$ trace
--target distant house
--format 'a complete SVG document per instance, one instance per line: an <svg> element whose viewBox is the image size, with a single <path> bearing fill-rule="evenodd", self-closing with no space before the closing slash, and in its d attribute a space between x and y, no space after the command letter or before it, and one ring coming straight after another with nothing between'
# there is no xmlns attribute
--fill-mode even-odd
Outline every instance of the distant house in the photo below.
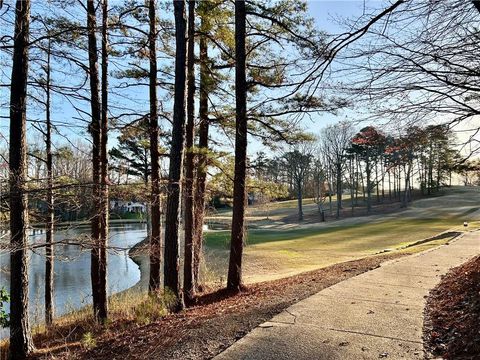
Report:
<svg viewBox="0 0 480 360"><path fill-rule="evenodd" d="M119 213L146 213L146 204L144 203L131 201L115 200L111 200L110 203L110 210Z"/></svg>

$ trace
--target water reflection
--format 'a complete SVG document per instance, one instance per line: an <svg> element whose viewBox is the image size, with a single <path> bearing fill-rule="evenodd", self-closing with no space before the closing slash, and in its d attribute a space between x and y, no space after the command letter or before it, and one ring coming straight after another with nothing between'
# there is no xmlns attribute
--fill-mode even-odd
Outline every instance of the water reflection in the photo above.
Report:
<svg viewBox="0 0 480 360"><path fill-rule="evenodd" d="M55 253L54 298L56 315L61 315L65 313L91 303L90 260L90 251L75 244L56 246ZM128 249L146 237L146 224L129 224L115 224L110 227L109 244L117 249L109 251L108 260L108 290L109 294L121 291L134 285L140 278L140 272L138 267L128 256ZM30 312L34 322L43 321L44 282L45 266L44 248L39 248L32 252L30 257L29 284ZM86 237L90 232L90 227L77 227L66 230L57 231L55 235L55 241L64 240L79 240ZM0 256L0 286L9 289L10 269L10 263L9 254L3 252ZM32 243L41 243L45 241L44 234L29 237Z"/></svg>

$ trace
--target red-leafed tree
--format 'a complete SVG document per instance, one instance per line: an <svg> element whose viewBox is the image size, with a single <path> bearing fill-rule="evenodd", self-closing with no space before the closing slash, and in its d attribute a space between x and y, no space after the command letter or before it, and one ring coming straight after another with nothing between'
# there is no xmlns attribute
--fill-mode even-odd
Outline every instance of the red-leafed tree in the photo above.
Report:
<svg viewBox="0 0 480 360"><path fill-rule="evenodd" d="M372 168L372 164L378 157L382 153L385 146L385 136L374 127L372 126L367 126L359 131L352 139L351 152L355 153L365 162L366 170L365 168L366 176L367 212L371 213L371 193L375 183L373 183L371 178Z"/></svg>

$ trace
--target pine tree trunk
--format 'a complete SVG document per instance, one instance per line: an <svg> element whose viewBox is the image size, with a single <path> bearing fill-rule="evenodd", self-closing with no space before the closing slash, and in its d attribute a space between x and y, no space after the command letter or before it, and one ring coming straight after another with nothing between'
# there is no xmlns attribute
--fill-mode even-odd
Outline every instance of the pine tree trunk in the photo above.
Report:
<svg viewBox="0 0 480 360"><path fill-rule="evenodd" d="M99 96L99 85L98 62L97 46L95 28L96 30L96 18L94 0L87 0L87 19L88 39L89 75L91 98L91 114L92 120L89 128L92 138L92 181L93 185L92 198L92 205L93 213L91 219L91 235L92 239L91 262L91 275L94 317L99 320L100 308L100 276L99 272L100 258L100 248L101 224L100 220L102 204L101 199L101 108Z"/></svg>
<svg viewBox="0 0 480 360"><path fill-rule="evenodd" d="M235 54L236 58L235 73L236 117L235 165L233 197L233 209L229 266L227 282L227 289L234 291L239 291L242 284L242 262L245 232L246 183L247 141L247 94L246 71L246 51L245 47L246 29L246 13L245 2L240 0L235 0Z"/></svg>
<svg viewBox="0 0 480 360"><path fill-rule="evenodd" d="M302 187L302 183L299 179L297 182L296 189L297 187L297 199L298 215L298 219L299 221L303 221L304 217L303 210L303 198Z"/></svg>
<svg viewBox="0 0 480 360"><path fill-rule="evenodd" d="M336 218L338 219L340 216L340 211L342 207L342 184L341 186L342 178L342 167L341 163L337 163L336 166L336 187L337 201Z"/></svg>
<svg viewBox="0 0 480 360"><path fill-rule="evenodd" d="M385 167L383 161L381 164L381 174L382 192L382 202L384 202L385 196Z"/></svg>
<svg viewBox="0 0 480 360"><path fill-rule="evenodd" d="M54 207L53 184L53 159L51 145L51 109L50 90L51 80L50 76L51 70L50 66L51 48L51 43L49 39L47 54L46 79L46 131L45 135L46 155L47 177L47 201L48 211L46 221L46 244L45 253L46 253L45 266L45 322L48 327L53 323L54 307L53 301L54 295L54 251L53 247L54 227Z"/></svg>
<svg viewBox="0 0 480 360"><path fill-rule="evenodd" d="M159 134L158 123L157 90L157 70L156 47L157 32L156 27L156 15L155 0L149 0L149 59L150 63L149 78L150 124L149 122L150 140L151 176L151 225L150 248L149 292L152 293L159 290L161 285L161 278L160 274L162 241L161 240L161 217L160 172L159 165L158 138Z"/></svg>
<svg viewBox="0 0 480 360"><path fill-rule="evenodd" d="M404 194L402 202L402 207L407 207L409 199L410 185L410 173L411 165L409 162L408 165L404 166L405 179L404 180Z"/></svg>
<svg viewBox="0 0 480 360"><path fill-rule="evenodd" d="M27 232L28 222L28 208L26 190L27 160L26 127L26 113L27 93L29 28L30 14L30 0L18 0L16 4L14 44L11 82L10 105L10 130L9 175L10 195L9 199L10 211L11 256L10 261L10 360L24 359L34 348L30 328L28 313L28 236Z"/></svg>
<svg viewBox="0 0 480 360"><path fill-rule="evenodd" d="M367 196L367 213L369 214L371 211L371 192L372 188L371 183L371 177L370 160L371 159L367 158L366 163L366 178L367 186L366 184Z"/></svg>
<svg viewBox="0 0 480 360"><path fill-rule="evenodd" d="M395 202L397 197L396 188L396 169L394 166L393 171L393 195Z"/></svg>
<svg viewBox="0 0 480 360"><path fill-rule="evenodd" d="M401 200L401 166L399 166L398 171L397 188L397 192L399 200L400 202Z"/></svg>
<svg viewBox="0 0 480 360"><path fill-rule="evenodd" d="M329 196L328 194L329 200L329 208L330 216L331 216L333 211L332 194L332 187L330 181L329 184Z"/></svg>
<svg viewBox="0 0 480 360"><path fill-rule="evenodd" d="M185 174L184 202L185 206L184 215L185 249L184 262L184 283L183 288L185 301L188 305L192 301L196 287L194 281L194 254L195 250L194 235L194 203L193 199L194 189L194 151L193 147L194 131L194 106L195 86L194 63L194 48L195 44L194 40L195 28L195 0L189 0L188 5L188 35L187 58L187 79L188 83L187 92L187 114L186 137Z"/></svg>
<svg viewBox="0 0 480 360"><path fill-rule="evenodd" d="M206 36L200 34L200 42L199 46L200 56L200 79L199 102L199 144L198 142L199 152L197 166L197 175L195 193L195 218L194 270L194 283L198 287L200 282L199 279L199 272L202 253L203 241L203 228L205 209L205 192L206 186L208 141L209 126L208 111L208 94L209 90L208 85L208 49Z"/></svg>
<svg viewBox="0 0 480 360"><path fill-rule="evenodd" d="M441 174L441 169L442 163L440 158L440 154L438 154L437 162L437 166L436 183L436 192L438 192L440 188Z"/></svg>
<svg viewBox="0 0 480 360"><path fill-rule="evenodd" d="M366 192L365 181L363 173L362 166L360 162L358 162L359 168L359 173L362 186L362 192L363 202L367 201L366 200Z"/></svg>
<svg viewBox="0 0 480 360"><path fill-rule="evenodd" d="M100 224L100 236L99 243L100 247L99 260L99 305L98 318L103 323L107 319L108 313L107 278L107 245L108 239L109 199L108 176L108 151L107 147L108 139L108 37L107 33L108 27L108 0L102 0L102 62L101 66L102 70L101 105L101 141L100 145L101 161L101 195Z"/></svg>
<svg viewBox="0 0 480 360"><path fill-rule="evenodd" d="M428 167L428 181L427 194L430 195L431 195L433 188L433 148L431 144L430 146L429 154Z"/></svg>
<svg viewBox="0 0 480 360"><path fill-rule="evenodd" d="M355 166L356 170L355 183L355 206L358 206L358 202L359 184L359 160L357 156L355 156Z"/></svg>
<svg viewBox="0 0 480 360"><path fill-rule="evenodd" d="M350 187L351 205L352 217L354 214L354 181L355 181L353 169L353 158L350 158L350 181L351 183Z"/></svg>
<svg viewBox="0 0 480 360"><path fill-rule="evenodd" d="M174 1L175 32L176 42L175 65L175 86L173 120L172 135L170 155L169 174L167 205L165 221L165 252L164 275L164 286L176 297L177 302L172 310L179 311L183 306L183 300L181 296L179 276L179 221L180 201L183 161L185 130L185 101L186 79L186 33L185 0L180 1Z"/></svg>
<svg viewBox="0 0 480 360"><path fill-rule="evenodd" d="M392 197L391 188L391 177L390 168L388 171L388 185L389 199L391 202Z"/></svg>
<svg viewBox="0 0 480 360"><path fill-rule="evenodd" d="M428 181L427 178L427 157L425 156L423 160L423 179L424 185L422 194L425 195L427 194Z"/></svg>

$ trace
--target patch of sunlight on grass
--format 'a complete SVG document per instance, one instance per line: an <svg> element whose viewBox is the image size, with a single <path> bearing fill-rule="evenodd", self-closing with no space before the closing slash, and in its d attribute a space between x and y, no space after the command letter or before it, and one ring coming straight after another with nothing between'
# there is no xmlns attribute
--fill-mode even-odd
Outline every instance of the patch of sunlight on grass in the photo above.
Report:
<svg viewBox="0 0 480 360"><path fill-rule="evenodd" d="M343 225L322 228L318 227L282 229L253 229L247 232L247 246L264 247L270 247L278 249L285 247L300 249L322 246L333 247L345 246L354 248L358 250L365 250L396 245L403 245L416 240L431 236L446 230L459 223L459 219L455 218L447 219L408 219L402 218L370 223ZM206 234L206 245L212 248L228 248L230 232L226 231L219 231Z"/></svg>
<svg viewBox="0 0 480 360"><path fill-rule="evenodd" d="M297 251L289 249L284 249L276 251L277 254L285 256L292 258L296 258L300 256Z"/></svg>

